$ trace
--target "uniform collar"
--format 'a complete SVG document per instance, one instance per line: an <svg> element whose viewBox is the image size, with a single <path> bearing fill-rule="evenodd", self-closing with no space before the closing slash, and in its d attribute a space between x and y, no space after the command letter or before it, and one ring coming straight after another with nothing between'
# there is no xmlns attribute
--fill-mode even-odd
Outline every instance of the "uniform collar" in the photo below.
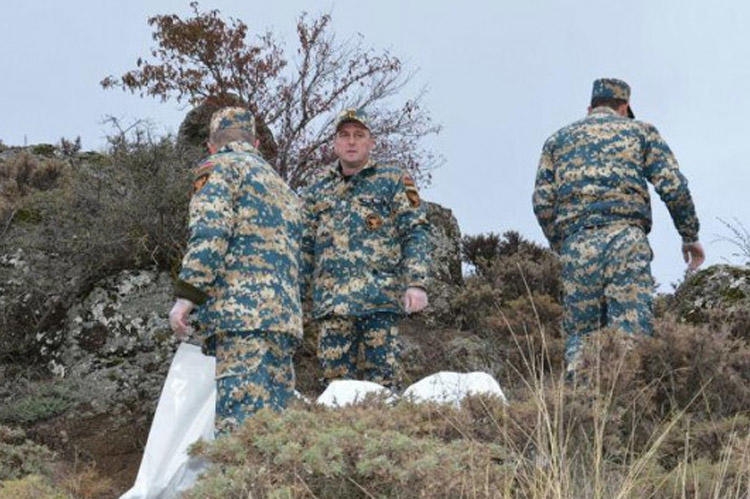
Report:
<svg viewBox="0 0 750 499"><path fill-rule="evenodd" d="M339 159L335 161L335 162L331 164L329 173L333 176L343 179L345 178L342 172ZM349 176L348 178L352 178L363 174L367 174L374 170L376 164L373 160L368 160L368 161L359 172L354 175Z"/></svg>

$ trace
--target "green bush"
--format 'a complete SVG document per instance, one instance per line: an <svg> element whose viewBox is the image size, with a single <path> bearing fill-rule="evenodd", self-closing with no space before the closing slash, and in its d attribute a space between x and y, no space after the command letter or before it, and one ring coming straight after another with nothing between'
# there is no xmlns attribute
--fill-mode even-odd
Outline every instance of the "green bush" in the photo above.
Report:
<svg viewBox="0 0 750 499"><path fill-rule="evenodd" d="M47 474L49 470L49 465L55 454L45 447L34 443L26 438L25 433L19 429L0 425L0 480L18 479L31 474ZM0 487L0 497L4 489Z"/></svg>
<svg viewBox="0 0 750 499"><path fill-rule="evenodd" d="M37 144L30 147L32 154L48 157L52 157L55 155L57 148L52 144Z"/></svg>
<svg viewBox="0 0 750 499"><path fill-rule="evenodd" d="M23 478L16 480L9 480L0 482L0 499L69 499L69 495L54 488L49 479L39 475L28 475Z"/></svg>
<svg viewBox="0 0 750 499"><path fill-rule="evenodd" d="M76 403L77 398L74 388L70 387L65 381L55 380L39 383L28 383L26 388L16 387L14 395L9 398L6 404L0 407L0 423L27 425L62 414Z"/></svg>
<svg viewBox="0 0 750 499"><path fill-rule="evenodd" d="M516 465L497 444L463 437L460 432L469 412L435 405L419 406L406 402L390 407L377 400L366 405L339 411L320 407L309 410L289 410L281 416L269 411L261 411L233 436L211 445L200 445L197 450L218 466L190 492L189 497L390 497L459 497L467 491L508 490L514 479ZM487 407L495 407L499 402L493 399L486 401Z"/></svg>

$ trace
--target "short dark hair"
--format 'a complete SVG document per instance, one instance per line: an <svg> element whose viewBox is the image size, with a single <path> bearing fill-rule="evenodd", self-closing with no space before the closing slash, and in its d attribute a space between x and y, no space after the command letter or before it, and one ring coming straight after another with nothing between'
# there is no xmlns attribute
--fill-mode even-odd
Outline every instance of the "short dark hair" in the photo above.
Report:
<svg viewBox="0 0 750 499"><path fill-rule="evenodd" d="M605 106L615 110L624 104L629 103L626 100L617 98L593 98L590 103L591 108L595 108Z"/></svg>
<svg viewBox="0 0 750 499"><path fill-rule="evenodd" d="M212 132L209 137L209 142L219 147L222 147L227 144L234 141L241 141L246 142L252 145L256 137L254 135L251 131L241 128L222 128L224 129L219 129Z"/></svg>

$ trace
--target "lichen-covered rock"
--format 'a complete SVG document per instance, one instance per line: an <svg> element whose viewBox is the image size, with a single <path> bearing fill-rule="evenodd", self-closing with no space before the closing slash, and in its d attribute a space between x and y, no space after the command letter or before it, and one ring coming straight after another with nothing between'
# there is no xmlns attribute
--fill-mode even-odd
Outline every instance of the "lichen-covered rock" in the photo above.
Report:
<svg viewBox="0 0 750 499"><path fill-rule="evenodd" d="M750 266L714 265L698 272L687 279L679 287L674 294L675 312L680 320L695 324L709 324L715 327L729 327L733 335L750 341Z"/></svg>
<svg viewBox="0 0 750 499"><path fill-rule="evenodd" d="M172 283L166 272L139 270L121 272L100 282L93 290L70 308L62 328L53 333L62 336L62 343L55 358L49 362L51 371L59 376L74 378L84 386L89 399L86 404L94 414L111 410L119 405L131 405L135 402L145 401L152 406L157 399L177 343L169 328L167 316L172 299ZM55 337L50 341L60 341Z"/></svg>
<svg viewBox="0 0 750 499"><path fill-rule="evenodd" d="M430 304L424 315L426 322L432 325L442 322L450 321L451 311L451 300L463 283L460 248L461 234L457 221L451 210L431 202L426 202L427 216L430 226L430 242L432 246L432 256L430 272L432 278L428 292Z"/></svg>

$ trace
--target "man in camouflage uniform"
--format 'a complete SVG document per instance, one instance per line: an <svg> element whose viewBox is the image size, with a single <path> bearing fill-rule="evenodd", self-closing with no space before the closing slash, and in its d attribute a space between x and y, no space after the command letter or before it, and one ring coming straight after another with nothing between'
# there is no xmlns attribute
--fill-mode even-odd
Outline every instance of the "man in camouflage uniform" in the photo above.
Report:
<svg viewBox="0 0 750 499"><path fill-rule="evenodd" d="M196 306L199 320L204 327L209 353L216 355L217 403L217 429L224 433L239 425L247 417L267 405L280 411L294 394L294 375L292 356L302 337L301 303L299 293L299 246L302 228L299 199L258 152L252 116L245 108L222 108L211 117L209 147L211 154L196 170L193 196L190 203L190 237L175 290L177 299L170 313L170 324L179 338L188 331L188 315Z"/></svg>
<svg viewBox="0 0 750 499"><path fill-rule="evenodd" d="M544 144L536 178L533 205L539 223L552 248L560 254L564 292L564 311L563 328L567 334L566 355L569 370L574 370L582 339L591 332L605 326L631 333L652 334L652 304L653 282L650 269L652 253L647 237L652 223L647 181L651 183L668 209L683 243L682 252L690 270L694 270L705 260L704 251L698 240L699 223L685 177L680 172L671 150L653 125L635 120L629 104L630 88L625 82L615 79L599 79L594 82L588 116L557 131Z"/></svg>
<svg viewBox="0 0 750 499"><path fill-rule="evenodd" d="M398 166L377 164L369 158L374 145L368 118L362 110L348 109L340 114L335 125L334 150L339 160L324 168L305 193L305 226L302 246L304 275L303 294L311 293L313 317L319 321L320 329L318 352L325 382L340 378L356 379L360 373L363 378L398 390L400 382L398 367L400 356L397 323L403 313L418 312L427 306L428 230L425 211L412 178ZM361 370L357 365L361 349L364 360Z"/></svg>

